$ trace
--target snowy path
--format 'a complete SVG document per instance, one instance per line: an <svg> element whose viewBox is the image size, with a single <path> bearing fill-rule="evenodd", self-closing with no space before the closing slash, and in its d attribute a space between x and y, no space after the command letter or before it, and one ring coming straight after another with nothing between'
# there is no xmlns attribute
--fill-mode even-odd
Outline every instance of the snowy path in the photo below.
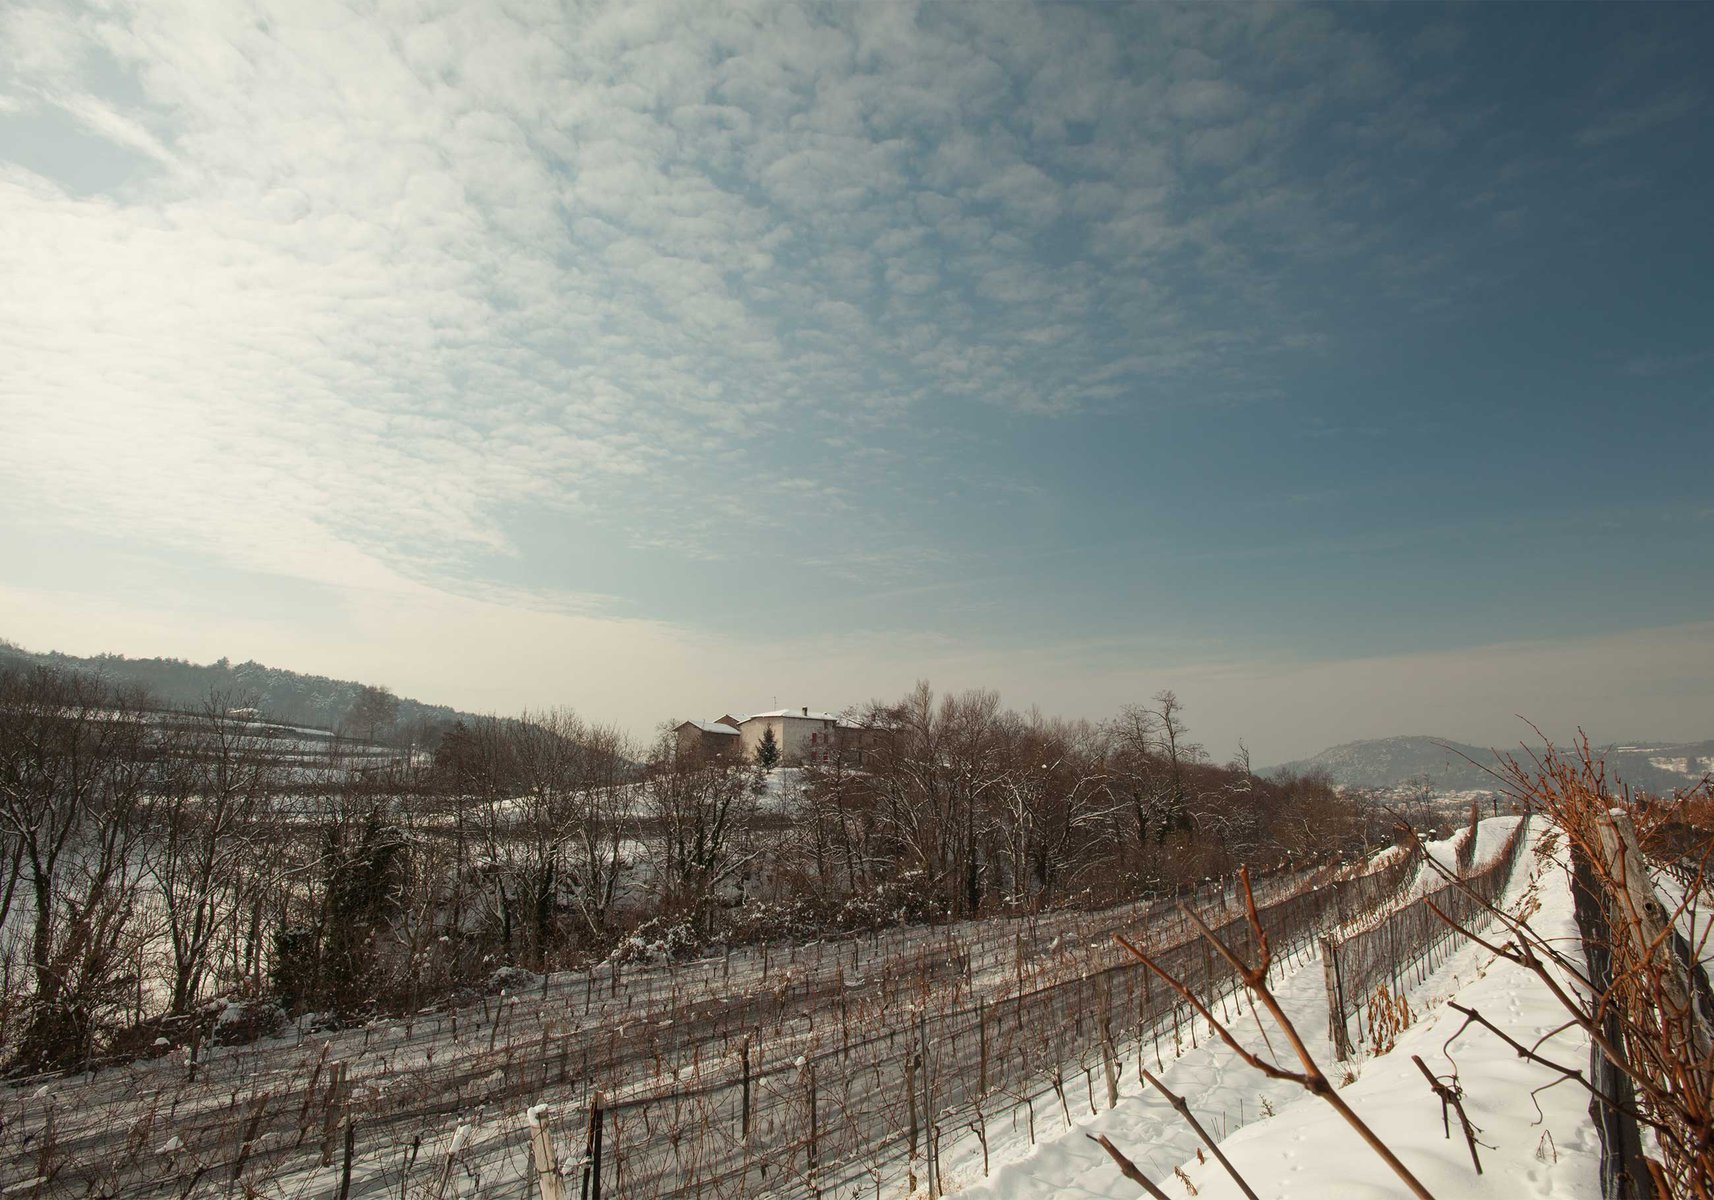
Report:
<svg viewBox="0 0 1714 1200"><path fill-rule="evenodd" d="M1356 1077L1342 1092L1438 1197L1594 1198L1598 1145L1587 1117L1587 1095L1569 1083L1540 1094L1541 1123L1528 1093L1555 1078L1545 1069L1518 1059L1489 1033L1469 1030L1445 1053L1442 1048L1463 1019L1443 1005L1453 994L1529 1041L1562 1024L1564 1014L1539 982L1470 945L1407 994L1416 1020L1390 1053L1350 1063ZM1162 1048L1165 1084L1182 1096L1261 1196L1287 1200L1404 1195L1405 1188L1325 1104L1288 1083L1267 1080L1203 1038L1175 1059L1170 1040ZM1030 1149L1026 1137L994 1146L992 1175L961 1194L976 1200L1134 1196L1140 1193L1085 1134L1104 1133L1170 1195L1190 1195L1186 1180L1204 1200L1241 1195L1213 1159L1197 1162L1198 1140L1157 1093L1140 1088L1133 1059L1119 1106L1067 1129L1055 1115L1053 1139ZM1328 1045L1326 998L1318 958L1275 975L1276 993L1318 1060L1337 1080L1343 1073ZM1442 1138L1439 1103L1410 1059L1417 1053L1438 1073L1459 1069L1471 1118L1482 1129L1484 1176L1474 1175L1462 1138ZM1542 907L1531 923L1549 937L1577 939L1563 868L1549 863L1539 885ZM1588 1040L1574 1032L1556 1034L1543 1051L1568 1065L1587 1063ZM982 1180L980 1159L948 1165L948 1184ZM1267 1053L1257 1024L1247 1016L1235 1028L1249 1047ZM1533 856L1522 865L1509 897L1515 904L1538 865ZM1274 1045L1288 1054L1279 1034L1270 1028Z"/></svg>

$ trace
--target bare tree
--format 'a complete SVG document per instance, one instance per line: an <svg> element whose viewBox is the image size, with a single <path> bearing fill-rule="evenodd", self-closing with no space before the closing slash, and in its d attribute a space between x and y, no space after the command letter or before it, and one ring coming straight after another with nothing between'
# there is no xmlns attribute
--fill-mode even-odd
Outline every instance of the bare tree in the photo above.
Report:
<svg viewBox="0 0 1714 1200"><path fill-rule="evenodd" d="M630 796L626 739L613 727L591 728L568 709L527 714L510 728L520 788L514 834L520 850L516 860L536 958L544 964L551 947L567 939L556 926L562 912L576 913L581 933L598 941L604 938L623 863L622 853Z"/></svg>
<svg viewBox="0 0 1714 1200"><path fill-rule="evenodd" d="M1004 740L999 727L999 699L993 691L973 691L937 698L925 681L900 703L877 711L891 734L866 760L866 771L873 785L875 810L900 865L921 872L952 914L973 914L982 906L991 865L984 853L983 836L987 831L990 806L997 801L1005 763Z"/></svg>
<svg viewBox="0 0 1714 1200"><path fill-rule="evenodd" d="M587 729L582 749L571 850L573 898L587 933L599 946L611 935L611 915L618 898L620 882L628 864L623 851L642 797L629 741L616 726L593 726Z"/></svg>
<svg viewBox="0 0 1714 1200"><path fill-rule="evenodd" d="M26 1070L76 1064L93 1054L100 1017L134 988L138 948L135 900L141 873L137 847L157 757L139 694L117 691L94 679L38 670L0 675L0 824L17 843L22 880L31 907L29 949L32 990L13 1062Z"/></svg>
<svg viewBox="0 0 1714 1200"><path fill-rule="evenodd" d="M1033 711L1027 719L1009 718L1001 723L1001 734L1008 749L1005 769L995 791L994 819L1008 860L1012 887L1019 897L1051 895L1062 881L1062 876L1083 861L1095 833L1109 828L1117 807L1113 791L1106 786L1105 733L1088 723L1048 721Z"/></svg>
<svg viewBox="0 0 1714 1200"><path fill-rule="evenodd" d="M450 925L460 939L476 925L497 923L503 952L510 957L513 919L510 882L505 867L510 845L510 816L506 800L518 787L518 772L508 723L493 715L456 723L442 735L434 756L434 770L451 805L454 877L449 888Z"/></svg>
<svg viewBox="0 0 1714 1200"><path fill-rule="evenodd" d="M254 890L270 883L272 857L254 841L272 789L273 773L265 741L258 734L252 706L232 704L228 695L214 692L204 702L197 713L174 730L159 795L152 808L146 864L161 905L171 958L170 1013L188 1013L199 999L213 964L219 939L231 935Z"/></svg>
<svg viewBox="0 0 1714 1200"><path fill-rule="evenodd" d="M724 889L737 882L755 854L751 845L758 787L757 768L743 764L678 755L669 740L662 737L642 788L643 811L647 820L647 837L654 866L656 891L666 912L686 915L699 929L707 929L714 905Z"/></svg>
<svg viewBox="0 0 1714 1200"><path fill-rule="evenodd" d="M1168 765L1170 787L1165 825L1169 830L1188 828L1187 814L1188 796L1185 786L1185 764L1201 762L1206 756L1201 747L1188 741L1188 730L1184 723L1182 706L1172 690L1163 690L1154 697L1153 715L1157 734Z"/></svg>

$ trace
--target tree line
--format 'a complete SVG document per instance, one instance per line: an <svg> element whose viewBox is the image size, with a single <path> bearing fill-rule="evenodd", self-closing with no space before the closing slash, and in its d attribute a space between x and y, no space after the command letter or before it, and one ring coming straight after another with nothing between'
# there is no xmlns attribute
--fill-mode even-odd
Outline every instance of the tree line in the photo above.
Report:
<svg viewBox="0 0 1714 1200"><path fill-rule="evenodd" d="M234 663L225 658L204 665L176 658L134 658L112 653L81 657L58 652L32 653L0 637L0 669L24 669L38 665L57 671L98 675L121 686L141 687L157 705L169 708L197 707L211 694L242 696L276 722L314 727L402 746L419 743L434 729L459 717L454 709L395 695L386 688L272 667L253 661Z"/></svg>
<svg viewBox="0 0 1714 1200"><path fill-rule="evenodd" d="M794 771L680 752L667 726L650 747L565 710L462 719L437 731L432 750L393 763L283 760L244 697L214 692L195 707L164 716L144 692L75 672L31 668L0 673L0 1053L12 1073L70 1067L192 1036L250 1037L284 1014L323 1013L330 1022L443 1002L509 973L557 970L605 958L691 952L714 944L1117 900L1186 886L1244 863L1262 870L1358 850L1388 833L1376 812L1317 778L1262 779L1242 759L1218 766L1190 739L1181 705L1170 691L1098 723L1007 711L992 691L938 696L927 686L849 714L873 733L861 767L838 762Z"/></svg>

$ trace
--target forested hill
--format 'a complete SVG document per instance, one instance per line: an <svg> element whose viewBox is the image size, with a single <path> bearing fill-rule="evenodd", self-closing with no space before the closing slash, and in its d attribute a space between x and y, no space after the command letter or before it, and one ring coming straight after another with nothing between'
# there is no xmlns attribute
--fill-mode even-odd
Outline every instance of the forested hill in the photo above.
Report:
<svg viewBox="0 0 1714 1200"><path fill-rule="evenodd" d="M1400 787L1424 781L1439 792L1499 788L1497 780L1484 768L1499 769L1496 750L1425 736L1402 736L1345 743L1275 769L1294 773L1323 772L1337 785L1361 787ZM1610 773L1629 785L1656 792L1667 792L1692 784L1714 769L1714 741L1690 743L1640 742L1595 747L1604 757ZM1501 747L1502 752L1523 757L1519 746Z"/></svg>
<svg viewBox="0 0 1714 1200"><path fill-rule="evenodd" d="M55 652L33 653L0 639L0 669L14 665L38 665L97 674L111 681L144 686L155 700L168 707L195 707L215 692L226 696L231 704L258 708L265 718L283 723L349 731L354 724L362 724L364 733L377 736L419 734L427 727L443 725L466 715L452 708L394 696L382 687L271 667L252 661L233 663L226 659L205 665L172 658L132 658L115 654L80 657Z"/></svg>

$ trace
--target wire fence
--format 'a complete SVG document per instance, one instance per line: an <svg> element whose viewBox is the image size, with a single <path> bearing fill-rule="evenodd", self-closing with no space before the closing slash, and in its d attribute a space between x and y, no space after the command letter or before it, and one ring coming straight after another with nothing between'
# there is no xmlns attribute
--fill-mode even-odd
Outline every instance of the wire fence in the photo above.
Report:
<svg viewBox="0 0 1714 1200"><path fill-rule="evenodd" d="M1526 815L1514 826L1494 858L1484 866L1447 881L1417 900L1385 911L1375 921L1355 931L1322 936L1321 946L1329 1003L1329 1034L1338 1059L1351 1058L1356 1046L1386 1037L1398 1027L1397 1003L1411 983L1425 980L1459 944L1462 935L1429 907L1430 903L1466 929L1480 930L1493 919L1488 906L1498 904L1527 845L1526 829L1530 818ZM1474 862L1475 827L1457 847L1457 863Z"/></svg>
<svg viewBox="0 0 1714 1200"><path fill-rule="evenodd" d="M1081 975L992 1002L924 1004L908 1020L856 1038L845 1025L813 1039L789 1062L757 1068L743 1046L735 1072L693 1087L590 1097L583 1159L576 1167L581 1195L653 1199L771 1195L877 1197L893 1184L939 1192L939 1162L947 1151L985 1150L994 1124L1025 1130L1034 1142L1038 1121L1071 1120L1074 1108L1113 1106L1128 1055L1160 1054L1158 1035L1170 1031L1175 1044L1198 1037L1189 1009L1135 961L1115 955ZM1417 874L1417 856L1400 853L1379 871L1350 878L1328 878L1270 901L1259 914L1281 956L1305 953L1318 930L1345 923L1390 902ZM1127 932L1148 944L1156 960L1214 1009L1237 1004L1238 976L1181 915ZM1216 933L1243 957L1258 952L1246 918L1230 910L1217 923Z"/></svg>

